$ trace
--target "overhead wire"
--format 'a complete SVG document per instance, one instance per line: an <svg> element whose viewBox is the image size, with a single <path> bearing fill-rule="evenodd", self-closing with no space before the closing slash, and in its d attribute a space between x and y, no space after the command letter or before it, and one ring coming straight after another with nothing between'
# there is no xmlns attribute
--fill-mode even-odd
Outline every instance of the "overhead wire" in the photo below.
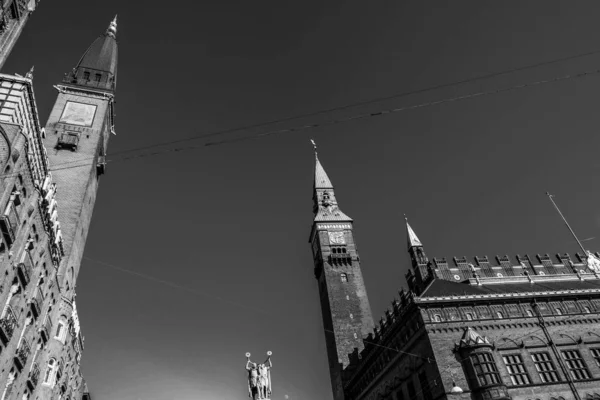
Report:
<svg viewBox="0 0 600 400"><path fill-rule="evenodd" d="M600 49L535 63L478 76L413 90L353 103L343 105L316 111L254 124L206 133L199 134L186 138L178 139L120 151L110 154L113 156L120 154L124 154L135 151L143 150L170 145L238 132L291 121L304 118L322 115L329 113L372 104L406 97L441 89L448 88L487 79L489 79L513 73L541 67L588 56L600 54Z"/></svg>
<svg viewBox="0 0 600 400"><path fill-rule="evenodd" d="M149 153L144 153L113 159L107 159L106 163L116 162L156 156L164 154L191 150L260 138L267 136L285 133L293 133L337 124L347 122L368 118L373 118L390 114L448 103L513 91L536 86L595 75L600 73L599 69L572 74L569 74L549 79L535 81L531 82L499 89L478 92L427 102L396 108L381 110L374 112L359 114L345 118L335 119L319 123L308 124L290 128L279 129L255 134L247 136L189 146L179 147L161 150ZM82 158L80 159L56 164L50 167L49 171L59 170L91 165L91 163L86 164L70 165L76 163L85 161L87 159L92 160L96 157ZM0 174L0 178L12 177L16 176L27 168L21 170ZM144 146L140 147L110 154L112 156L144 149L149 146ZM171 144L180 141L172 141Z"/></svg>

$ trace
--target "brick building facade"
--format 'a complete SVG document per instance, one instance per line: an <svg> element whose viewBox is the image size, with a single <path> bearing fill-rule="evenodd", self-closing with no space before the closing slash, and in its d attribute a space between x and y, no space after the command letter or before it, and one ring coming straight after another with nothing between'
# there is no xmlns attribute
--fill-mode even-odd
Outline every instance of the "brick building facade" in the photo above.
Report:
<svg viewBox="0 0 600 400"><path fill-rule="evenodd" d="M33 70L25 76L0 74L0 214L0 355L0 400L19 399L46 399L77 400L90 397L80 367L84 341L77 312L75 287L98 186L98 179L105 169L104 157L110 134L114 132L114 98L116 82L117 48L115 19L106 31L93 42L76 66L57 87L59 94L45 128L40 125L32 84Z"/></svg>
<svg viewBox="0 0 600 400"><path fill-rule="evenodd" d="M539 400L600 399L600 257L598 253L577 254L572 259L568 254L538 255L533 259L528 256L497 256L494 263L486 257L475 257L472 262L464 257L455 257L450 264L445 258L429 259L422 243L407 222L408 252L413 266L406 275L409 291L402 290L373 330L373 322L352 231L352 220L339 209L331 183L317 158L314 185L315 216L311 237L316 276L319 286L334 400L412 400L416 399Z"/></svg>

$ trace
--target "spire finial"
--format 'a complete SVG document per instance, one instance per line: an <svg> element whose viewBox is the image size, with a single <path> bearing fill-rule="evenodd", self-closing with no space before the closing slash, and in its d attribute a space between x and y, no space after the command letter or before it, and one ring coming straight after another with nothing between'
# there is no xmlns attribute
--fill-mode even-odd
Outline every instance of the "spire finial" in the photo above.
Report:
<svg viewBox="0 0 600 400"><path fill-rule="evenodd" d="M29 79L33 79L34 66L32 66L25 76L25 78Z"/></svg>
<svg viewBox="0 0 600 400"><path fill-rule="evenodd" d="M116 38L117 30L117 16L116 14L114 18L111 22L108 28L106 33L110 36L111 36Z"/></svg>
<svg viewBox="0 0 600 400"><path fill-rule="evenodd" d="M316 157L318 153L317 152L317 146L314 140L312 139L310 139L310 141L313 146L314 151L315 155Z"/></svg>

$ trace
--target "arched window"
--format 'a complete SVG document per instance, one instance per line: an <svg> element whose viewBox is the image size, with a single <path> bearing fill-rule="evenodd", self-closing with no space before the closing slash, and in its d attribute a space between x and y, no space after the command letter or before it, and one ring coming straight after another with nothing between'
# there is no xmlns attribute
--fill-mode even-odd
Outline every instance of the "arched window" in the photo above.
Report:
<svg viewBox="0 0 600 400"><path fill-rule="evenodd" d="M583 307L584 313L591 313L591 311L589 307L587 306L585 306Z"/></svg>
<svg viewBox="0 0 600 400"><path fill-rule="evenodd" d="M562 315L562 310L560 308L556 308L555 311L557 315Z"/></svg>
<svg viewBox="0 0 600 400"><path fill-rule="evenodd" d="M504 316L502 312L500 311L498 311L496 312L497 318L502 319L504 318Z"/></svg>
<svg viewBox="0 0 600 400"><path fill-rule="evenodd" d="M473 314L471 313L466 313L466 319L469 320L473 320Z"/></svg>
<svg viewBox="0 0 600 400"><path fill-rule="evenodd" d="M341 275L341 281L345 283L346 282L348 282L348 279L347 274L343 273Z"/></svg>
<svg viewBox="0 0 600 400"><path fill-rule="evenodd" d="M527 309L526 312L527 316L532 317L533 317L533 312L531 310Z"/></svg>
<svg viewBox="0 0 600 400"><path fill-rule="evenodd" d="M434 322L441 322L442 320L441 315L439 314L435 314L434 317Z"/></svg>
<svg viewBox="0 0 600 400"><path fill-rule="evenodd" d="M45 370L43 383L49 385L54 385L55 380L55 376L57 365L57 361L53 358L51 358L47 363L46 370Z"/></svg>

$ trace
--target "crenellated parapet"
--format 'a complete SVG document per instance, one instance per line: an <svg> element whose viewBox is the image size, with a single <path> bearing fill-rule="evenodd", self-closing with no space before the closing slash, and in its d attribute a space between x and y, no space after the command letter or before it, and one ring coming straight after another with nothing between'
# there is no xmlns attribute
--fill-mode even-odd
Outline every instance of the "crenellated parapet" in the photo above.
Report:
<svg viewBox="0 0 600 400"><path fill-rule="evenodd" d="M383 358L389 361L395 357L406 355L401 349L408 347L415 335L422 326L419 314L415 305L413 294L402 289L399 293L399 299L394 300L374 328L363 340L364 347L362 351L357 348L348 355L350 363L344 370L345 391L355 393L350 397L352 398L367 388L383 369L384 365L375 361Z"/></svg>
<svg viewBox="0 0 600 400"><path fill-rule="evenodd" d="M517 254L513 259L507 255L496 255L493 262L486 256L476 256L470 259L466 257L453 257L451 263L444 257L434 257L428 266L434 278L456 282L466 282L471 280L480 281L495 281L499 283L503 280L508 281L517 277L538 276L561 276L570 275L595 277L597 273L588 263L588 256L576 252L575 260L567 253L557 253L554 258L547 254L537 254L534 259L528 255L522 256ZM425 285L415 285L417 280L413 279L414 290L418 293L425 289ZM412 272L406 275L410 286ZM593 253L595 257L600 257L600 253Z"/></svg>

